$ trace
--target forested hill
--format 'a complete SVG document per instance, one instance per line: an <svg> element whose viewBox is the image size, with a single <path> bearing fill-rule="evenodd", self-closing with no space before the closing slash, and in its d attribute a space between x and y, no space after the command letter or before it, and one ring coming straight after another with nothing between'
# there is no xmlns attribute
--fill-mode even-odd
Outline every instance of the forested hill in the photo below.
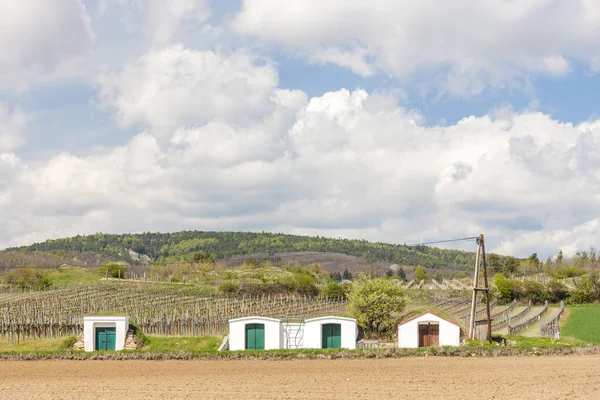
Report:
<svg viewBox="0 0 600 400"><path fill-rule="evenodd" d="M424 246L409 246L354 240L267 233L183 231L175 233L150 233L117 235L109 234L99 234L52 240L20 248L7 249L6 252L31 254L50 253L60 257L73 253L92 254L132 262L129 250L146 255L154 262L191 261L196 253L201 252L209 253L218 260L240 255L246 255L258 253L269 254L288 252L323 252L340 253L360 257L369 263L386 262L402 265L421 265L432 268L472 269L474 262L474 253L455 250L447 250Z"/></svg>

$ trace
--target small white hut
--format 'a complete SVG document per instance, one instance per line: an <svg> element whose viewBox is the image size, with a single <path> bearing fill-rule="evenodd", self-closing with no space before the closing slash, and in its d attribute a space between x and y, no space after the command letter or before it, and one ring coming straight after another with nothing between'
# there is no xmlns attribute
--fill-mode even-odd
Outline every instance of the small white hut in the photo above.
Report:
<svg viewBox="0 0 600 400"><path fill-rule="evenodd" d="M128 316L101 316L92 315L88 316L84 316L84 351L107 350L123 350L125 346L126 338L129 326Z"/></svg>
<svg viewBox="0 0 600 400"><path fill-rule="evenodd" d="M358 333L358 329L356 319L332 316L307 319L304 325L303 348L335 348L356 349L356 341Z"/></svg>
<svg viewBox="0 0 600 400"><path fill-rule="evenodd" d="M460 342L460 326L453 322L432 312L427 311L403 322L398 325L398 347L403 348L413 348L435 346L459 346Z"/></svg>
<svg viewBox="0 0 600 400"><path fill-rule="evenodd" d="M233 319L229 320L229 350L244 350L248 349L263 350L278 349L282 348L283 336L282 332L281 321L277 319L256 316Z"/></svg>

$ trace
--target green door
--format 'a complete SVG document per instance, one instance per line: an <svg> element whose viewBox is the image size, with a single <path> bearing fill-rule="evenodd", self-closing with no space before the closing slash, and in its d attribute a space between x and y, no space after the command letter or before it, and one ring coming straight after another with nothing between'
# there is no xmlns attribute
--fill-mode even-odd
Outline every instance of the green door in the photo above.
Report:
<svg viewBox="0 0 600 400"><path fill-rule="evenodd" d="M322 348L341 348L341 324L322 324Z"/></svg>
<svg viewBox="0 0 600 400"><path fill-rule="evenodd" d="M264 324L245 324L246 336L245 334L246 339L245 348L248 349L260 350L264 350L265 346L264 343L265 339L264 330Z"/></svg>
<svg viewBox="0 0 600 400"><path fill-rule="evenodd" d="M112 327L96 327L96 350L115 350L116 346L116 328Z"/></svg>

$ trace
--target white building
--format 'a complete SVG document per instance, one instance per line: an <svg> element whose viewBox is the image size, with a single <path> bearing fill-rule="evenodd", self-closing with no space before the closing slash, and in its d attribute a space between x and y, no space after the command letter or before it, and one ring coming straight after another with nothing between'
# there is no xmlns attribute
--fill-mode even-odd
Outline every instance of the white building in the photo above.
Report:
<svg viewBox="0 0 600 400"><path fill-rule="evenodd" d="M341 317L329 316L310 319L306 320L304 328L303 348L335 348L356 349L356 341L358 333L358 327L355 319Z"/></svg>
<svg viewBox="0 0 600 400"><path fill-rule="evenodd" d="M398 347L403 348L412 348L434 346L459 346L460 342L460 326L440 316L428 311L414 317L398 325Z"/></svg>
<svg viewBox="0 0 600 400"><path fill-rule="evenodd" d="M123 350L125 346L126 338L129 326L128 316L84 316L84 351L107 350Z"/></svg>
<svg viewBox="0 0 600 400"><path fill-rule="evenodd" d="M259 349L287 349L310 348L340 348L355 349L358 329L355 319L331 316L309 319L303 322L283 322L277 319L253 316L229 320L229 350Z"/></svg>
<svg viewBox="0 0 600 400"><path fill-rule="evenodd" d="M237 350L254 349L259 350L282 349L283 339L282 325L280 320L271 318L254 316L250 317L246 317L229 320L229 350Z"/></svg>

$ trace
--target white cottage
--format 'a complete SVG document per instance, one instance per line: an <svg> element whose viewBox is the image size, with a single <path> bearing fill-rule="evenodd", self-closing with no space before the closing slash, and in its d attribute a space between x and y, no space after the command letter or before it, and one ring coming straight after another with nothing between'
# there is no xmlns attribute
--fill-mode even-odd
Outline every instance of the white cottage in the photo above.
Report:
<svg viewBox="0 0 600 400"><path fill-rule="evenodd" d="M277 319L253 316L229 320L229 350L236 350L255 349L260 350L281 349L318 348L338 348L355 349L358 329L355 319L331 316L308 319L303 322L283 322Z"/></svg>
<svg viewBox="0 0 600 400"><path fill-rule="evenodd" d="M129 326L128 316L84 316L84 351L107 350L123 350L125 346L126 338Z"/></svg>
<svg viewBox="0 0 600 400"><path fill-rule="evenodd" d="M278 349L282 348L283 341L283 337L281 321L277 319L264 317L253 316L251 317L246 317L229 320L229 350L243 350L248 349L263 350Z"/></svg>
<svg viewBox="0 0 600 400"><path fill-rule="evenodd" d="M434 313L427 311L399 324L398 327L398 347L403 348L412 348L434 346L459 346L460 342L460 326Z"/></svg>
<svg viewBox="0 0 600 400"><path fill-rule="evenodd" d="M356 349L356 341L358 333L358 327L355 319L331 316L314 318L305 321L304 327L303 348L335 348Z"/></svg>

